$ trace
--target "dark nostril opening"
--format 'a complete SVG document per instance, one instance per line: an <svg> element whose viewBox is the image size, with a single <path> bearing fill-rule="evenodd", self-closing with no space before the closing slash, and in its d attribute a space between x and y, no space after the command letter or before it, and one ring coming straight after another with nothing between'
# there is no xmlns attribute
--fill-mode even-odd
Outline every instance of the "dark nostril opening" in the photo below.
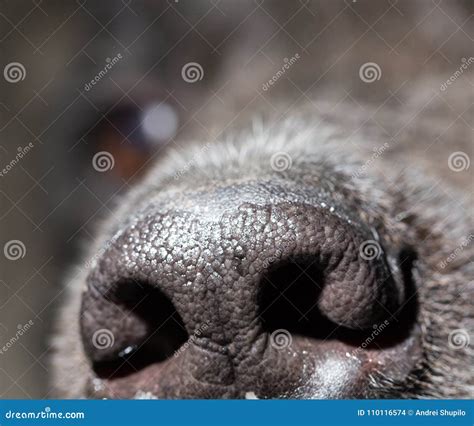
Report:
<svg viewBox="0 0 474 426"><path fill-rule="evenodd" d="M108 319L107 330L112 330L114 338L112 347L107 351L103 351L100 345L95 344L92 336L93 345L85 345L93 362L93 369L98 376L104 378L121 377L132 373L144 368L150 364L162 362L170 357L187 341L188 337L182 319L169 298L160 290L147 283L134 280L122 280L113 285L100 302L106 308L102 315L112 314ZM85 328L90 328L91 324L83 324L83 334L87 340L91 333ZM101 328L100 323L92 327L97 330Z"/></svg>
<svg viewBox="0 0 474 426"><path fill-rule="evenodd" d="M310 256L283 260L271 267L262 279L262 288L259 298L259 314L264 330L269 333L279 329L284 329L291 334L321 340L337 340L356 347L361 345L379 324L375 323L366 329L353 330L331 321L320 308L318 304L325 284L324 273ZM373 343L367 343L366 349L390 347L406 339L411 333L416 322L417 302L414 291L413 275L413 264L415 259L413 252L403 251L400 255L401 272L404 280L407 301L396 313L387 320L384 333Z"/></svg>
<svg viewBox="0 0 474 426"><path fill-rule="evenodd" d="M324 284L322 273L312 259L299 258L282 261L270 269L263 277L262 288L259 302L260 318L266 331L271 332L278 329L284 329L291 333L316 338L321 337L336 326L321 315L317 306L319 296Z"/></svg>

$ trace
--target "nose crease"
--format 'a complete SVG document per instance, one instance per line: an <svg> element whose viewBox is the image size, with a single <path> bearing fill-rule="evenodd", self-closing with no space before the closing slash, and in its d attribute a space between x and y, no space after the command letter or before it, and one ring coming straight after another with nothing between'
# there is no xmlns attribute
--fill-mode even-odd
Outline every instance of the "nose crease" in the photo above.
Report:
<svg viewBox="0 0 474 426"><path fill-rule="evenodd" d="M192 376L199 382L227 386L232 385L235 381L235 372L231 357L228 353L227 348L223 347L212 349L208 346L204 347L194 342L189 349L185 362Z"/></svg>

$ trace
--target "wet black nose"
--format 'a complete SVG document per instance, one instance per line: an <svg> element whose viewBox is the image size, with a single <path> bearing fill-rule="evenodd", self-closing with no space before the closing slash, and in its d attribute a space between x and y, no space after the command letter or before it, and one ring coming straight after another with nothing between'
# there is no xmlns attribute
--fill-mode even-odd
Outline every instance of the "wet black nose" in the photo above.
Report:
<svg viewBox="0 0 474 426"><path fill-rule="evenodd" d="M329 329L340 327L355 331L367 329L387 318L399 305L403 296L402 285L397 276L392 274L382 246L366 228L324 203L309 204L295 199L269 200L267 195L252 193L252 203L224 188L219 196L180 200L180 208L170 208L174 203L151 207L132 224L120 230L106 248L89 275L88 286L83 298L81 328L86 351L101 376L136 374L140 370L155 366L161 393L165 392L170 375L189 385L188 393L199 394L199 383L212 388L215 396L241 396L242 390L271 389L270 383L280 382L280 392L286 392L298 382L302 358L280 350L288 340L302 354L305 343L299 339L322 339ZM101 345L97 337L101 330L112 340ZM249 376L249 369L256 372Z"/></svg>

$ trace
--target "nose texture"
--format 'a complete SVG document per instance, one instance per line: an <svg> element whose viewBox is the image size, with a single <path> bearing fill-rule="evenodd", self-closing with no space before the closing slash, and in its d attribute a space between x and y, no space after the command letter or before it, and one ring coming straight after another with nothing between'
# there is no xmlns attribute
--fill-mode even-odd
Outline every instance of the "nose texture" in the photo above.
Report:
<svg viewBox="0 0 474 426"><path fill-rule="evenodd" d="M140 347L163 326L150 321L140 311L140 302L133 306L124 302L122 287L156 289L168 298L174 307L187 334L187 340L179 350L156 367L161 378L153 384L156 394L177 394L165 376L171 376L186 385L187 395L202 396L201 386L206 387L207 396L242 396L242 390L284 394L302 386L301 375L304 369L314 369L301 354L308 348L307 339L289 335L293 345L280 350L263 319L262 290L269 273L290 262L315 266L318 276L310 277L317 289L311 306L337 325L356 330L367 328L383 320L400 305L403 295L403 284L391 272L384 252L368 260L360 256L360 248L364 242L374 238L371 231L359 223L348 213L317 197L300 196L297 192L282 197L265 188L243 185L236 188L220 188L214 193L194 193L178 200L169 200L151 204L117 233L89 275L88 288L83 298L81 327L85 349L94 362L118 356L129 346ZM98 353L93 336L102 327L110 330L114 337L113 344ZM303 267L293 276L287 277L289 286L307 269ZM142 388L144 374L135 382L137 387ZM171 315L163 321L176 321L176 316ZM156 313L164 308L157 302Z"/></svg>

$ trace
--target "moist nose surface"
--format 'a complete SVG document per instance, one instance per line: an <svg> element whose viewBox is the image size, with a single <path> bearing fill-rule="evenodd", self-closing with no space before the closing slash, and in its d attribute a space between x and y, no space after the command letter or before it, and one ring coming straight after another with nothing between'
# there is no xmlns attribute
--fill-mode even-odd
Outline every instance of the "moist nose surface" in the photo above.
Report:
<svg viewBox="0 0 474 426"><path fill-rule="evenodd" d="M168 349L166 363L180 363L180 369L172 369L197 381L222 386L230 386L246 374L247 369L272 359L283 365L296 361L283 361L282 357L294 357L293 353L277 352L270 345L269 332L262 319L262 287L269 273L291 262L311 267L319 275L313 279L319 286L308 306L319 311L336 324L353 329L367 328L382 320L399 305L401 296L400 284L392 277L384 253L368 261L360 256L359 246L373 237L368 230L318 203L304 203L296 196L288 200L269 200L268 195L255 197L254 202L242 202L241 197L226 197L226 188L223 194L211 196L213 205L198 197L177 201L178 207L172 208L173 202L155 205L141 213L135 222L124 227L108 246L88 277L88 288L83 299L81 328L86 351L92 359L103 357L91 343L95 332L102 326L112 330L115 338L113 344L106 352L107 356L116 356L131 346L139 348L151 339L171 321L179 323L187 337L177 341L175 351L187 340L184 356L173 357ZM144 286L143 298L148 298L150 291L158 291L175 309L177 315L163 316L163 302L159 297L148 302L146 315L142 312L143 301L137 300L135 305L123 303L123 286L133 288ZM300 277L302 271L290 269L286 278L289 286ZM152 354L160 346L159 342L149 350ZM168 334L168 338L180 329L175 327ZM154 316L160 318L161 325L153 321Z"/></svg>

